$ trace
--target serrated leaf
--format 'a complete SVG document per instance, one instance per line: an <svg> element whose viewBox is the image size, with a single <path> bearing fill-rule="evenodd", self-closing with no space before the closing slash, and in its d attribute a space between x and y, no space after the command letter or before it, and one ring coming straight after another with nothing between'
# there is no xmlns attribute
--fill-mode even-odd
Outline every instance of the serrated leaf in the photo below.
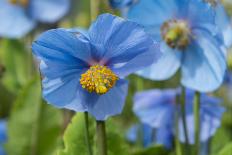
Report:
<svg viewBox="0 0 232 155"><path fill-rule="evenodd" d="M82 113L77 113L72 119L71 123L68 126L65 132L64 137L64 149L62 149L58 150L57 154L60 155L88 155L88 152L85 139L85 125L84 114ZM93 122L91 119L89 122L90 137L90 141L93 146L93 139L94 127Z"/></svg>
<svg viewBox="0 0 232 155"><path fill-rule="evenodd" d="M219 155L231 155L232 153L232 143L227 144L220 152Z"/></svg>
<svg viewBox="0 0 232 155"><path fill-rule="evenodd" d="M163 146L159 145L154 145L156 146L152 146L145 149L134 152L133 155L168 155L169 153Z"/></svg>
<svg viewBox="0 0 232 155"><path fill-rule="evenodd" d="M17 92L24 84L26 84L29 78L29 74L31 70L32 64L32 62L30 58L31 53L27 50L25 46L21 41L15 40L2 40L1 44L0 53L0 61L3 65L5 69L4 75L3 75L2 79L3 83L9 90L13 92Z"/></svg>
<svg viewBox="0 0 232 155"><path fill-rule="evenodd" d="M23 88L21 92L17 98L12 109L8 124L8 141L6 145L7 153L9 155L51 155L56 148L61 130L62 116L61 111L50 106L42 102L40 89L41 89L40 83L38 78L36 78Z"/></svg>

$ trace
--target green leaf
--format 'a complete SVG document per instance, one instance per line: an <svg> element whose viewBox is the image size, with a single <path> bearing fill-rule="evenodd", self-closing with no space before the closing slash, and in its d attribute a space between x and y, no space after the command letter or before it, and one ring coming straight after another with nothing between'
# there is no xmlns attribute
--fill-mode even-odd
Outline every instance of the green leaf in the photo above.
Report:
<svg viewBox="0 0 232 155"><path fill-rule="evenodd" d="M80 155L78 154L84 155L88 155L88 152L85 139L85 129L84 114L82 113L77 113L72 119L71 123L68 126L65 132L64 137L64 149L60 149L57 154L60 155ZM93 122L91 119L89 122L90 138L91 144L93 144L93 139L94 127Z"/></svg>
<svg viewBox="0 0 232 155"><path fill-rule="evenodd" d="M219 155L231 155L232 153L232 142L228 144L220 151Z"/></svg>
<svg viewBox="0 0 232 155"><path fill-rule="evenodd" d="M154 145L156 146L152 146L148 148L141 150L137 151L134 153L132 154L135 155L168 155L169 153L163 146L159 145Z"/></svg>
<svg viewBox="0 0 232 155"><path fill-rule="evenodd" d="M23 42L16 40L2 40L1 44L0 53L0 60L1 64L5 67L5 71L3 76L2 79L3 83L10 91L15 92L19 90L24 84L26 84L29 79L29 74L32 70L32 57L28 50L23 43Z"/></svg>
<svg viewBox="0 0 232 155"><path fill-rule="evenodd" d="M61 111L50 106L42 102L40 89L41 89L40 83L38 78L36 78L23 88L16 100L13 107L8 123L8 141L6 145L7 153L9 155L51 155L56 148L59 141L59 136L61 131L62 117Z"/></svg>

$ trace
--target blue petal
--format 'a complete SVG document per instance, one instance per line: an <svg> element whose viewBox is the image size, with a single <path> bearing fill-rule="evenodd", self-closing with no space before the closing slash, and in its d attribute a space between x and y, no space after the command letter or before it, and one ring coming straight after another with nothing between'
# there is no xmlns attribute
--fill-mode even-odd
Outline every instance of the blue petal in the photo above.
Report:
<svg viewBox="0 0 232 155"><path fill-rule="evenodd" d="M134 125L128 129L127 134L126 132L126 137L129 142L134 143L137 141L138 135L139 125L137 124L135 125Z"/></svg>
<svg viewBox="0 0 232 155"><path fill-rule="evenodd" d="M29 9L31 16L41 22L53 23L58 21L59 20L68 12L70 5L70 0L31 0Z"/></svg>
<svg viewBox="0 0 232 155"><path fill-rule="evenodd" d="M2 146L0 144L0 155L6 155L6 154Z"/></svg>
<svg viewBox="0 0 232 155"><path fill-rule="evenodd" d="M207 32L203 31L202 31L195 32L195 37L196 43L194 40L193 42L188 48L185 52L185 53L183 60L182 71L182 76L181 83L185 86L189 88L203 92L208 92L212 91L216 89L222 84L224 75L226 70L226 63L224 55L217 41L210 35Z"/></svg>
<svg viewBox="0 0 232 155"><path fill-rule="evenodd" d="M123 109L125 103L126 95L127 97L128 86L128 82L124 80L118 80L116 84L110 91L103 95L98 95L97 99L92 99L95 98L93 92L91 95L89 92L87 97L90 99L88 101L85 97L82 101L85 102L81 104L86 105L87 108L89 113L93 115L96 119L97 120L106 120L109 116L113 116L121 113ZM89 102L90 100L94 102Z"/></svg>
<svg viewBox="0 0 232 155"><path fill-rule="evenodd" d="M4 120L0 120L0 144L5 142L7 139L7 132L6 129L7 131L6 126L6 121Z"/></svg>
<svg viewBox="0 0 232 155"><path fill-rule="evenodd" d="M168 79L176 73L179 68L181 64L181 60L182 52L180 51L174 50L170 48L163 42L161 45L161 47L162 55L160 59L158 59L156 63L154 63L150 66L142 70L137 72L137 74L143 77L153 80L164 80Z"/></svg>
<svg viewBox="0 0 232 155"><path fill-rule="evenodd" d="M169 124L169 122L173 120L169 117L173 117L173 113L175 110L175 100L176 90L167 90L163 91L159 90L150 90L144 92L138 93L137 92L134 98L134 104L133 109L134 113L138 116L142 123L148 124L152 127L157 128L164 124Z"/></svg>
<svg viewBox="0 0 232 155"><path fill-rule="evenodd" d="M177 8L176 4L174 0L157 0L153 1L145 0L141 0L139 1L129 9L127 17L129 19L138 23L145 26L157 25L161 25L162 24L169 19L170 19L175 16L175 12L177 12Z"/></svg>
<svg viewBox="0 0 232 155"><path fill-rule="evenodd" d="M35 26L36 25L34 20L29 18L26 14L26 13L25 9L17 5L13 5L11 4L6 0L1 0L0 3L1 8L0 11L0 17L1 21L0 28L0 35L1 37L14 38L20 38L24 36L34 28Z"/></svg>
<svg viewBox="0 0 232 155"><path fill-rule="evenodd" d="M88 61L91 61L90 54L89 44L87 39L82 35L69 32L63 29L54 29L56 30L51 30L44 33L33 43L32 48L33 52L38 59L43 60L40 62L45 64L46 65L41 65L41 69L43 76L54 79L57 78L74 74L78 74L88 67Z"/></svg>
<svg viewBox="0 0 232 155"><path fill-rule="evenodd" d="M224 8L221 4L218 4L215 9L216 9L216 23L219 27L223 34L224 40L225 43L227 47L230 47L232 43L232 29L231 22L228 15L227 14Z"/></svg>
<svg viewBox="0 0 232 155"><path fill-rule="evenodd" d="M161 144L165 146L166 148L171 149L172 147L174 137L173 134L173 125L175 124L170 125L172 126L168 125L164 125L158 128L157 127L156 134L156 142L157 144Z"/></svg>
<svg viewBox="0 0 232 155"><path fill-rule="evenodd" d="M122 9L123 8L131 5L131 3L132 5L134 0L109 0L109 2L112 8L118 9Z"/></svg>
<svg viewBox="0 0 232 155"><path fill-rule="evenodd" d="M74 109L74 107L70 107L74 101L78 101L75 103L78 105L75 105L81 109L79 109L77 110L84 111L85 107L81 105L79 98L80 100L80 96L82 96L81 91L81 87L79 83L79 77L77 76L69 76L62 79L52 79L45 78L43 81L43 96L47 102L48 101L51 104L57 107L62 108L66 106Z"/></svg>

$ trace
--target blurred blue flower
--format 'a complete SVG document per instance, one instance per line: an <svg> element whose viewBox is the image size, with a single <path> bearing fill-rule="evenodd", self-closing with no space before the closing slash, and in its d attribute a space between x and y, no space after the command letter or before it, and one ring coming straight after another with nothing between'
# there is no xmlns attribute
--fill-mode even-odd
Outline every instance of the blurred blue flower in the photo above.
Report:
<svg viewBox="0 0 232 155"><path fill-rule="evenodd" d="M176 103L175 99L177 94L179 94L179 89L169 89L167 90L152 90L141 92L136 94L134 98L134 105L133 109L135 113L143 124L147 124L156 129L156 138L155 140L157 143L165 145L167 148L171 148L174 135L175 135L175 112L178 112L179 108ZM220 125L221 118L224 111L225 111L223 107L221 107L219 103L220 101L216 98L202 94L201 97L201 107L200 111L201 123L201 142L205 142L215 133L217 129ZM187 127L190 144L194 144L194 122L193 105L194 91L191 90L187 90L186 94L186 113ZM185 142L184 135L182 122L180 117L179 119L179 130L180 134L179 138L181 142Z"/></svg>
<svg viewBox="0 0 232 155"><path fill-rule="evenodd" d="M132 4L134 4L132 3L136 0L109 0L109 3L112 8L116 9L120 9L130 6Z"/></svg>
<svg viewBox="0 0 232 155"><path fill-rule="evenodd" d="M54 29L46 32L39 36L32 46L33 51L36 57L41 60L40 69L43 76L43 95L46 100L57 107L70 109L76 111L87 111L93 115L98 120L104 120L109 116L115 115L121 113L127 93L127 81L122 78L153 63L160 55L158 44L154 43L153 39L148 36L138 24L123 19L109 14L104 14L99 16L95 22L90 27L87 34L82 33L77 29L73 30L59 29Z"/></svg>
<svg viewBox="0 0 232 155"><path fill-rule="evenodd" d="M1 21L0 28L0 37L15 38L19 38L24 36L34 28L38 22L49 23L54 23L61 19L64 15L68 12L70 4L70 0L0 0L0 17Z"/></svg>
<svg viewBox="0 0 232 155"><path fill-rule="evenodd" d="M139 0L138 2L130 7L128 11L127 16L130 20L134 21L144 26L147 32L156 40L161 41L161 50L163 53L163 57L155 64L144 70L138 72L139 75L154 80L163 80L168 79L176 73L178 69L181 69L181 84L189 88L203 92L208 92L217 89L222 83L226 68L226 63L225 54L226 52L221 31L215 23L216 11L209 4L204 2L201 0Z"/></svg>
<svg viewBox="0 0 232 155"><path fill-rule="evenodd" d="M6 142L7 138L6 127L6 121L4 120L0 120L0 155L5 155L5 152L2 145Z"/></svg>

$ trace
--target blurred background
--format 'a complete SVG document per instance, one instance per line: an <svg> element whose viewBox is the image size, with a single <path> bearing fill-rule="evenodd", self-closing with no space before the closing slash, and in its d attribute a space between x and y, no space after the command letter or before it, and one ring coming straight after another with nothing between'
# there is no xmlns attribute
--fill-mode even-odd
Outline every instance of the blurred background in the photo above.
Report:
<svg viewBox="0 0 232 155"><path fill-rule="evenodd" d="M57 21L49 24L38 21L33 29L24 36L16 39L3 37L0 36L0 119L7 121L7 141L3 144L8 155L47 155L58 154L62 155L69 154L69 149L77 146L71 143L78 142L78 147L75 155L86 155L85 144L83 143L84 135L82 116L75 117L75 121L79 122L79 125L74 127L71 126L67 132L67 126L75 114L73 111L57 109L43 101L41 97L41 91L40 78L37 63L33 58L31 51L31 44L38 34L48 29L61 27L66 28L72 28L76 27L85 29L91 24L90 15L90 4L89 0L71 0L71 6L66 15ZM150 81L134 75L129 76L130 83L129 92L123 113L119 116L111 118L107 122L107 131L108 133L110 154L115 155L126 155L131 154L140 155L156 155L153 153L157 151L157 155L167 155L174 154L174 149L165 149L163 146L159 145L145 149L143 143L140 139L133 143L129 142L126 137L129 128L135 124L139 123L138 119L132 111L133 99L134 92L150 89L174 88L178 87L179 74L167 81L158 82ZM214 95L222 99L226 110L222 119L222 124L213 137L209 141L210 145L207 149L209 155L219 155L226 144L232 144L232 52L229 52L228 63L229 68L223 85ZM99 14L107 12L113 14L120 15L120 12L111 8L107 0L99 0ZM229 15L232 15L232 0L223 0L223 3ZM94 136L94 124L90 125L91 136ZM0 13L3 7L0 2ZM0 18L0 25L3 24ZM231 148L231 155L232 155L232 146Z"/></svg>

